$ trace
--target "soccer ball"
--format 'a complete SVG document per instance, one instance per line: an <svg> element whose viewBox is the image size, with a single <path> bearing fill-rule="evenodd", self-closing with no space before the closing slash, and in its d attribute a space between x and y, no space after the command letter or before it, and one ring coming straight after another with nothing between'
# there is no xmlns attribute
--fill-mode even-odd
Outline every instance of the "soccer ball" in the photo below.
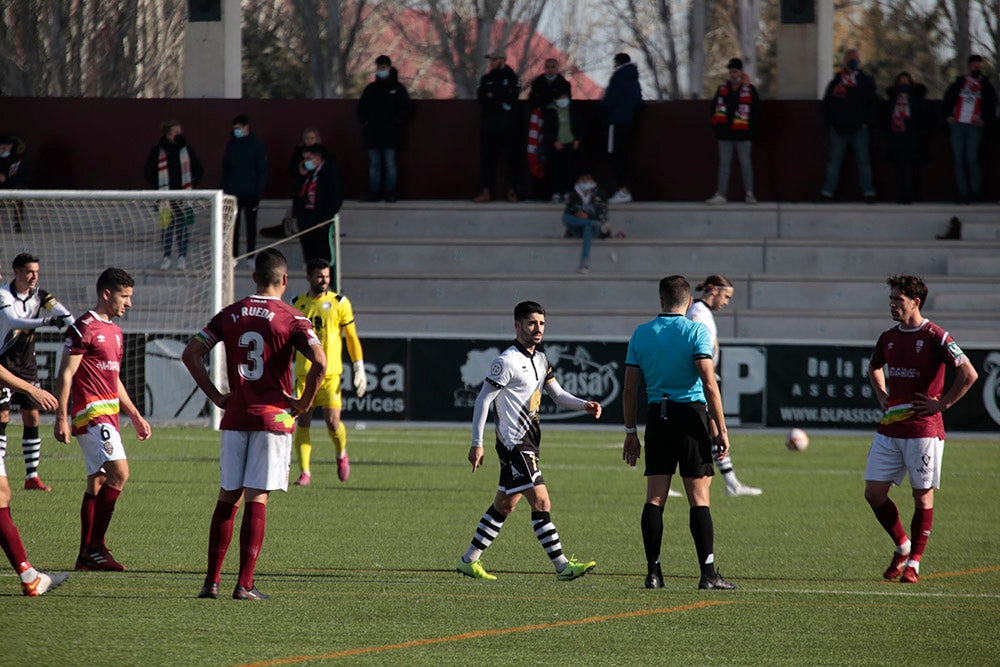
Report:
<svg viewBox="0 0 1000 667"><path fill-rule="evenodd" d="M809 438L805 431L799 428L792 428L789 432L786 439L786 447L792 451L803 451L809 447Z"/></svg>

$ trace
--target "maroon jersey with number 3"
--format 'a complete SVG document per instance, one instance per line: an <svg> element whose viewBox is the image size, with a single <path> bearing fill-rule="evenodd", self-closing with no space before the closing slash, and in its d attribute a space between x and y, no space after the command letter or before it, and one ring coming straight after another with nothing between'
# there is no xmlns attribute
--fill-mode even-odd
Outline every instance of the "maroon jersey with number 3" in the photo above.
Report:
<svg viewBox="0 0 1000 667"><path fill-rule="evenodd" d="M944 389L946 363L956 367L969 361L951 335L926 319L917 329L904 329L898 326L883 333L877 341L871 360L872 368L884 368L888 400L887 409L877 431L890 437L900 438L945 437L942 415L938 413L931 415L917 415L913 405L917 392L936 399L941 397Z"/></svg>
<svg viewBox="0 0 1000 667"><path fill-rule="evenodd" d="M228 381L231 394L220 425L223 430L293 432L295 424L286 395L292 392L290 361L295 351L305 352L311 345L320 345L309 319L276 297L249 296L221 310L198 335L210 349L221 340L225 344Z"/></svg>

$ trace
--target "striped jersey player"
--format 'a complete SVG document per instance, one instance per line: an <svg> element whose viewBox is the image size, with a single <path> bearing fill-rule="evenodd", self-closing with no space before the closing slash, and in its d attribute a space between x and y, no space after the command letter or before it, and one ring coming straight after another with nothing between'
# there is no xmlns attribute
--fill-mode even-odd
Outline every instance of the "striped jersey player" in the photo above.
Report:
<svg viewBox="0 0 1000 667"><path fill-rule="evenodd" d="M38 257L27 253L19 253L13 260L14 279L9 284L0 286L0 363L17 377L35 386L40 386L35 353L36 328L44 326L61 327L66 324L72 324L74 319L69 310L59 303L53 295L38 287L40 265ZM52 489L41 480L38 471L41 448L39 405L27 394L17 391L12 392L5 387L0 392L0 452L6 449L7 442L6 429L9 422L11 402L19 406L23 426L22 437L22 450L25 468L24 489L47 491Z"/></svg>
<svg viewBox="0 0 1000 667"><path fill-rule="evenodd" d="M538 303L528 301L517 304L514 311L515 342L494 360L476 402L473 419L473 438L468 457L474 473L483 461L483 434L490 406L496 409L496 449L500 463L499 485L494 500L480 520L469 547L455 565L459 573L475 578L493 580L495 576L488 573L480 562L480 556L497 536L507 516L513 512L522 495L527 496L532 509L532 525L537 538L549 557L560 580L573 580L590 572L597 564L592 561L579 562L564 555L559 536L550 516L551 502L539 465L540 428L539 413L542 388L559 406L572 410L582 410L598 419L603 411L600 403L579 398L568 393L558 383L544 353L537 349L545 330L545 311Z"/></svg>
<svg viewBox="0 0 1000 667"><path fill-rule="evenodd" d="M939 488L945 435L942 413L961 399L978 378L978 373L951 335L924 317L920 309L926 302L928 291L923 279L914 276L900 275L888 278L890 313L897 326L883 333L876 343L869 369L869 379L884 414L870 447L865 474L865 497L879 522L894 541L895 551L883 578L910 583L918 582L920 563L933 523L934 489ZM912 490L914 510L909 537L901 523L898 508L889 497L890 486L901 484L908 473ZM945 387L945 367L954 368L954 379L950 387Z"/></svg>

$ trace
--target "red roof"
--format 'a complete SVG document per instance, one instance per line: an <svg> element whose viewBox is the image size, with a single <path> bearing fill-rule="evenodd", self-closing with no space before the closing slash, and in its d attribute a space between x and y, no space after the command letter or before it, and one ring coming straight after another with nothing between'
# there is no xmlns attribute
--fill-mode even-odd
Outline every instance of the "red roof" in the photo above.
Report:
<svg viewBox="0 0 1000 667"><path fill-rule="evenodd" d="M449 70L436 58L438 41L429 15L425 12L407 9L395 13L392 21L376 16L366 22L365 34L360 35L352 59L363 64L373 63L378 55L385 54L390 56L402 82L414 97L445 99L456 98L456 87ZM521 59L529 29L526 23L516 23L511 27L506 48L499 46L506 27L503 22L494 25L490 51L500 48L508 54L507 64L521 76L525 97L531 80L542 72L542 64L546 58L555 58L560 62L563 75L571 82L573 99L599 99L604 90L585 73L578 70L567 60L566 55L538 31L533 35L527 57ZM485 73L486 63L485 59L479 76ZM371 78L366 76L365 83ZM469 40L474 43L474 36Z"/></svg>

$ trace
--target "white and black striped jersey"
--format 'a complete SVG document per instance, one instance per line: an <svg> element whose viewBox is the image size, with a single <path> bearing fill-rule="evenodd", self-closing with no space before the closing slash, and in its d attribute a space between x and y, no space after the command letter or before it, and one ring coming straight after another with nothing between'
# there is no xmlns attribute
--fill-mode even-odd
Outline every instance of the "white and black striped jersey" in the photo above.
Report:
<svg viewBox="0 0 1000 667"><path fill-rule="evenodd" d="M522 443L539 444L540 434L539 410L541 401L541 389L547 383L555 380L554 373L543 352L536 350L530 354L521 344L516 343L505 350L493 361L485 382L501 390L495 401L497 439L509 448Z"/></svg>
<svg viewBox="0 0 1000 667"><path fill-rule="evenodd" d="M0 286L0 363L16 375L25 379L33 379L37 372L34 345L36 328L43 325L46 318L54 316L65 316L66 325L75 322L69 310L59 303L52 294L37 288L19 295L12 284Z"/></svg>

